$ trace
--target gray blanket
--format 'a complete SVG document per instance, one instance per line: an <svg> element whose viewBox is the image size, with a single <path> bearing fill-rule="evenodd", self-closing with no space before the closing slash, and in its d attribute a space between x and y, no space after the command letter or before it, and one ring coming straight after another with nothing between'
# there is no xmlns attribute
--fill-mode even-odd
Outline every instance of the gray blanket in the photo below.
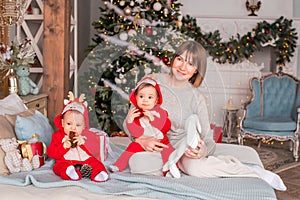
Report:
<svg viewBox="0 0 300 200"><path fill-rule="evenodd" d="M221 200L223 199L266 200L276 199L274 190L265 182L257 178L199 178L183 175L181 179L176 179L165 177L138 175L130 174L128 170L121 172L110 174L110 178L107 182L101 183L93 182L87 179L83 179L79 181L66 181L55 175L52 170L54 160L47 160L45 165L40 168L28 173L17 173L6 176L0 176L0 184L7 184L21 186L33 185L40 188L47 188L73 186L78 186L95 193L115 195L124 195L137 196L161 199L175 199L173 200L192 199L209 200L216 199ZM122 146L112 145L113 150L117 156L125 149ZM104 164L107 166L112 163L114 160L110 155Z"/></svg>

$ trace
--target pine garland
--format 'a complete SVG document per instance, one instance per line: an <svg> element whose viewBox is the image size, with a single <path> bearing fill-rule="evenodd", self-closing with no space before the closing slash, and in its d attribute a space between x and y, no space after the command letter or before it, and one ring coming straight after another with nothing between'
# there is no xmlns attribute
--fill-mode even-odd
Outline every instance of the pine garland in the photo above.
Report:
<svg viewBox="0 0 300 200"><path fill-rule="evenodd" d="M233 64L241 62L252 57L254 52L262 50L262 48L268 45L273 46L277 64L282 67L288 62L289 62L295 51L297 40L298 39L296 29L292 27L292 20L281 17L271 24L265 21L259 22L255 28L243 35L238 34L235 38L232 36L229 42L223 42L218 30L214 32L203 34L197 24L195 18L187 16L182 19L183 25L179 30L183 33L193 38L204 46L215 61L222 64L227 63Z"/></svg>

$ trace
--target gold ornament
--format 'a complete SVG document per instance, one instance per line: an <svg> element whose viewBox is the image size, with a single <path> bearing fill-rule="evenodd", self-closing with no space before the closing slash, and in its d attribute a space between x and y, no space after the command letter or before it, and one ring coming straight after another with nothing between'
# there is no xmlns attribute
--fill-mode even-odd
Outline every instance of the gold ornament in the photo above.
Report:
<svg viewBox="0 0 300 200"><path fill-rule="evenodd" d="M133 23L133 24L136 30L138 28L140 16L139 13L137 13L134 18Z"/></svg>
<svg viewBox="0 0 300 200"><path fill-rule="evenodd" d="M180 29L181 28L183 23L181 22L183 21L177 21L177 25Z"/></svg>

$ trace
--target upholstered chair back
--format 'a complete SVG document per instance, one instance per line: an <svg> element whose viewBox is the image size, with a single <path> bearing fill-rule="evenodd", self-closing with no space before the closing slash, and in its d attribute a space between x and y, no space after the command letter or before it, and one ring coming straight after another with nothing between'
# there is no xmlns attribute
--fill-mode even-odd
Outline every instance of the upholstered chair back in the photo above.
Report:
<svg viewBox="0 0 300 200"><path fill-rule="evenodd" d="M262 112L262 116L267 117L279 117L283 118L288 117L294 117L293 108L295 111L294 106L295 100L296 98L297 84L291 77L285 76L281 77L271 76L262 81L262 107L263 105Z"/></svg>

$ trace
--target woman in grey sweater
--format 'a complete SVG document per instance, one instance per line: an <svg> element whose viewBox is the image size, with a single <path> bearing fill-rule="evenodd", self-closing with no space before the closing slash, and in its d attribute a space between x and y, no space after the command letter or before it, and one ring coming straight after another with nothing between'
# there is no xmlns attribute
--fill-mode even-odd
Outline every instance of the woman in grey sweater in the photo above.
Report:
<svg viewBox="0 0 300 200"><path fill-rule="evenodd" d="M153 75L160 86L163 98L163 102L162 107L168 111L171 124L171 129L167 134L171 144L175 149L179 149L178 154L174 155L174 161L179 161L179 168L186 174L199 177L259 177L265 180L276 189L284 190L286 189L280 177L273 173L264 169L256 151L249 147L230 144L216 144L213 139L213 135L210 126L205 99L198 88L202 82L204 78L206 70L206 62L207 58L205 49L198 43L194 41L184 41L177 49L171 61L171 68L170 73L162 73ZM159 174L162 170L162 165L159 159L151 152L159 152L168 147L161 143L156 138L143 136L134 139L147 151L133 155L129 163L130 168L132 173L153 174ZM193 132L200 137L190 137L188 132ZM166 164L163 168L167 169ZM145 163L143 166L139 163Z"/></svg>

